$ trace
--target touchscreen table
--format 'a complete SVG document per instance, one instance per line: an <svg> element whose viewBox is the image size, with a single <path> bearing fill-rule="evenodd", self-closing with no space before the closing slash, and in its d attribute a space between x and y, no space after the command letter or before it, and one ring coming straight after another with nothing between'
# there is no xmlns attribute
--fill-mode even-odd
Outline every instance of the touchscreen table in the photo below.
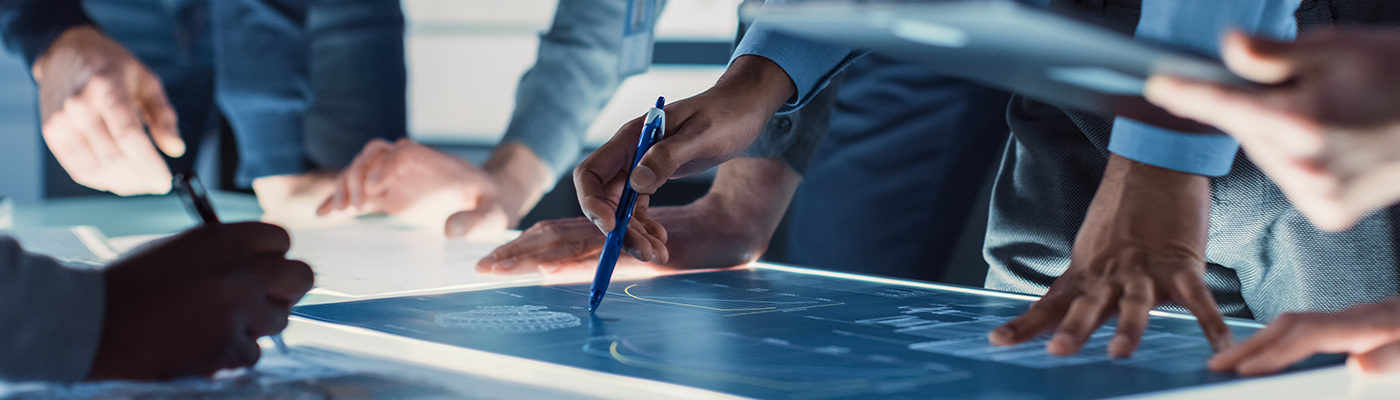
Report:
<svg viewBox="0 0 1400 400"><path fill-rule="evenodd" d="M1194 320L1154 316L1139 349L1131 358L1111 359L1105 355L1113 321L1100 329L1078 355L1058 357L1044 351L1045 337L1019 346L991 347L985 338L988 332L1027 309L1029 301L1016 296L970 289L847 277L785 269L752 268L664 276L644 280L615 282L595 316L586 312L589 285L533 286L296 307L293 314L308 319L371 329L405 337L615 374L673 383L748 397L825 399L879 396L890 398L1094 398L1144 393L1242 379L1233 375L1210 372L1205 366L1211 351ZM1231 326L1239 341L1255 331L1254 327L1237 324ZM1309 360L1313 366L1336 363L1336 357Z"/></svg>

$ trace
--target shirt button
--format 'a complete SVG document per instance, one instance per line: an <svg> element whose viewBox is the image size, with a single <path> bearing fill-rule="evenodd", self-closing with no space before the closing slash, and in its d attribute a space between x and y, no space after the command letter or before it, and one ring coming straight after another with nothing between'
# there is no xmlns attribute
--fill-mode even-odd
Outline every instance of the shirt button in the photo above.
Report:
<svg viewBox="0 0 1400 400"><path fill-rule="evenodd" d="M785 133L789 131L792 127L792 122L790 117L785 116L778 118L776 127L779 133Z"/></svg>

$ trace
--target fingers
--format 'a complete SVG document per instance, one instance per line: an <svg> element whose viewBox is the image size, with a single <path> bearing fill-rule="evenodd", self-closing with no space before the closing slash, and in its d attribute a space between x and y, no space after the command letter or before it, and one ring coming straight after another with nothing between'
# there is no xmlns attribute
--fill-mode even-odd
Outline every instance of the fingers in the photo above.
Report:
<svg viewBox="0 0 1400 400"><path fill-rule="evenodd" d="M631 174L630 181L633 188L640 193L652 194L666 181L672 178L676 174L678 169L684 165L690 170L709 168L714 165L697 166L695 153L703 144L696 142L702 139L709 139L704 135L679 135L672 138L658 142L647 151ZM679 171L685 173L692 173L695 171Z"/></svg>
<svg viewBox="0 0 1400 400"><path fill-rule="evenodd" d="M258 338L266 336L274 335L283 331L288 325L288 320L290 312L290 306L271 301L265 301L252 307L254 310L255 315L250 316L249 330L246 335L253 338Z"/></svg>
<svg viewBox="0 0 1400 400"><path fill-rule="evenodd" d="M371 141L349 169L343 174L345 194L343 201L345 205L359 207L363 206L367 193L365 189L365 183L371 173L378 168L384 158L392 154L392 146L386 141L376 138Z"/></svg>
<svg viewBox="0 0 1400 400"><path fill-rule="evenodd" d="M119 152L125 159L125 163L131 166L133 183L139 193L165 193L170 190L171 175L163 159L154 146L152 138L147 135L140 118L142 113L136 102L122 89L114 89L110 92L98 94L98 109L105 124L106 132L110 134Z"/></svg>
<svg viewBox="0 0 1400 400"><path fill-rule="evenodd" d="M335 181L333 193L318 207L317 214L323 216L335 211L343 210L350 207L354 202L353 198L357 198L363 194L359 191L362 186L363 178L373 161L389 150L391 146L388 142L381 139L376 138L369 141L346 169L342 171Z"/></svg>
<svg viewBox="0 0 1400 400"><path fill-rule="evenodd" d="M1374 374L1382 374L1400 371L1400 342L1393 342L1363 353L1350 356L1349 363L1364 372Z"/></svg>
<svg viewBox="0 0 1400 400"><path fill-rule="evenodd" d="M290 236L286 230L278 226L259 222L240 222L212 226L229 237L236 238L243 247L255 256L266 256L281 257L289 250L291 243Z"/></svg>
<svg viewBox="0 0 1400 400"><path fill-rule="evenodd" d="M1292 317L1285 315L1256 333L1248 340L1237 346L1217 354L1209 360L1209 368L1218 371L1233 371L1243 361L1258 354L1262 351L1274 347L1282 338L1290 333L1291 326L1283 326L1293 324L1287 320Z"/></svg>
<svg viewBox="0 0 1400 400"><path fill-rule="evenodd" d="M240 334L235 336L228 345L224 355L217 369L208 373L211 374L217 370L250 367L256 364L261 355L261 349L255 340L259 337Z"/></svg>
<svg viewBox="0 0 1400 400"><path fill-rule="evenodd" d="M1110 356L1119 358L1131 355L1137 348L1149 322L1149 312L1157 304L1154 286L1150 279L1143 277L1130 278L1124 285L1122 295L1118 301L1118 325L1115 331L1115 336L1109 344L1108 351Z"/></svg>
<svg viewBox="0 0 1400 400"><path fill-rule="evenodd" d="M1263 338L1263 331L1248 342L1260 341L1252 347L1233 356L1228 360L1224 360L1212 359L1210 365L1214 370L1232 370L1245 375L1261 375L1279 371L1320 351L1335 346L1335 341L1346 340L1333 337L1334 331L1323 326L1291 319L1286 320L1280 319L1284 323L1279 324L1278 333Z"/></svg>
<svg viewBox="0 0 1400 400"><path fill-rule="evenodd" d="M444 229L445 235L449 237L465 237L477 232L497 232L505 230L511 223L503 210L494 202L492 207L480 207L470 210L455 213L448 217ZM477 204L486 204L482 200Z"/></svg>
<svg viewBox="0 0 1400 400"><path fill-rule="evenodd" d="M1174 297L1194 315L1203 331L1204 335L1216 352L1223 351L1233 346L1232 333L1220 313L1217 305L1213 297L1198 274L1182 272L1173 276Z"/></svg>
<svg viewBox="0 0 1400 400"><path fill-rule="evenodd" d="M1117 286L1108 285L1101 287L1075 299L1070 306L1051 341L1047 343L1046 348L1052 355L1068 355L1077 353L1082 346L1109 315L1108 310L1120 293Z"/></svg>
<svg viewBox="0 0 1400 400"><path fill-rule="evenodd" d="M989 335L989 341L994 345L1001 346L1017 344L1030 340L1054 327L1070 307L1072 296L1057 294L1053 286L1051 292L1040 300L1034 303L1026 313L995 329Z"/></svg>
<svg viewBox="0 0 1400 400"><path fill-rule="evenodd" d="M478 262L477 271L484 273L521 273L535 271L539 265L548 265L590 256L595 257L604 245L604 235L600 235L589 221L581 219L565 219L539 222L523 233L516 239L499 247L486 257Z"/></svg>
<svg viewBox="0 0 1400 400"><path fill-rule="evenodd" d="M610 232L616 223L613 219L630 164L643 122L642 118L637 118L623 125L612 138L578 165L574 171L574 181L578 201L585 216L603 232Z"/></svg>
<svg viewBox="0 0 1400 400"><path fill-rule="evenodd" d="M186 146L179 134L177 117L173 107L169 103L162 85L154 76L147 75L148 77L138 90L138 100L152 139L158 148L169 157L180 158L186 151Z"/></svg>
<svg viewBox="0 0 1400 400"><path fill-rule="evenodd" d="M650 195L639 195L632 214L632 219L629 223L628 233L624 239L624 244L630 254L639 261L663 264L669 260L669 252L666 246L667 234L663 226L649 216L649 206Z"/></svg>
<svg viewBox="0 0 1400 400"><path fill-rule="evenodd" d="M1300 67L1295 56L1296 44L1250 37L1238 31L1234 31L1227 34L1222 43L1222 56L1227 66L1238 75L1254 81L1264 83L1279 83L1285 81L1295 75Z"/></svg>
<svg viewBox="0 0 1400 400"><path fill-rule="evenodd" d="M59 111L52 115L48 120L44 121L43 134L46 144L62 167L67 171L74 181L87 187L100 188L103 181L100 176L103 172L99 158L86 137L74 124L74 119L67 116L68 111Z"/></svg>
<svg viewBox="0 0 1400 400"><path fill-rule="evenodd" d="M277 257L262 257L254 260L257 265L257 273L267 295L268 300L274 303L288 308L297 303L314 286L314 272L308 264L297 260L290 260Z"/></svg>

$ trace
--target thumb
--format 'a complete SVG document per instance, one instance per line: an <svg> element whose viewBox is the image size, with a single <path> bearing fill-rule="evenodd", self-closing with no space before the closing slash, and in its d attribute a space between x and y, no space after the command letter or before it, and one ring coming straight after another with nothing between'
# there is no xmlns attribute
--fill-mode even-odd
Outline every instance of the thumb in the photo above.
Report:
<svg viewBox="0 0 1400 400"><path fill-rule="evenodd" d="M1232 31L1227 34L1222 43L1222 56L1227 66L1234 72L1245 78L1262 83L1272 84L1284 82L1294 76L1300 67L1298 52L1299 46L1293 43L1250 37L1238 31Z"/></svg>
<svg viewBox="0 0 1400 400"><path fill-rule="evenodd" d="M455 213L448 217L445 226L445 234L449 237L464 237L480 232L495 232L504 231L508 225L507 216L497 207L479 208Z"/></svg>
<svg viewBox="0 0 1400 400"><path fill-rule="evenodd" d="M156 146L164 153L173 158L179 158L186 152L186 146L179 134L176 113L166 98L164 90L158 81L151 77L148 84L142 85L140 96L141 107L152 139Z"/></svg>
<svg viewBox="0 0 1400 400"><path fill-rule="evenodd" d="M1392 342L1361 354L1357 354L1350 357L1348 364L1364 372L1369 373L1376 374L1400 371L1400 342Z"/></svg>
<svg viewBox="0 0 1400 400"><path fill-rule="evenodd" d="M672 178L680 166L694 164L696 149L700 144L694 142L693 136L680 136L670 140L658 142L644 154L637 166L631 173L629 181L633 189L642 194L652 194L667 180Z"/></svg>

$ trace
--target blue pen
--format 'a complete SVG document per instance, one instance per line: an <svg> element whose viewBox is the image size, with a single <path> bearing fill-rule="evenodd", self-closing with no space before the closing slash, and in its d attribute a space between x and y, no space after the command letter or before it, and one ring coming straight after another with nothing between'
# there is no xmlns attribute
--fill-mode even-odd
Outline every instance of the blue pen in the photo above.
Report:
<svg viewBox="0 0 1400 400"><path fill-rule="evenodd" d="M184 199L191 213L197 217L203 225L216 225L221 223L207 196L207 191L197 178L190 174L179 173L174 176L173 185L174 191ZM282 335L278 333L271 336L273 343L280 353L288 354L289 350L283 340Z"/></svg>
<svg viewBox="0 0 1400 400"><path fill-rule="evenodd" d="M588 309L590 313L595 311L605 295L624 242L624 238L638 195L630 186L630 176L645 152L664 137L665 124L664 97L659 97L654 108L648 111L635 153L628 172L628 181L625 185L619 201L619 206L615 213L616 224L613 230L607 234L605 242L591 289Z"/></svg>

